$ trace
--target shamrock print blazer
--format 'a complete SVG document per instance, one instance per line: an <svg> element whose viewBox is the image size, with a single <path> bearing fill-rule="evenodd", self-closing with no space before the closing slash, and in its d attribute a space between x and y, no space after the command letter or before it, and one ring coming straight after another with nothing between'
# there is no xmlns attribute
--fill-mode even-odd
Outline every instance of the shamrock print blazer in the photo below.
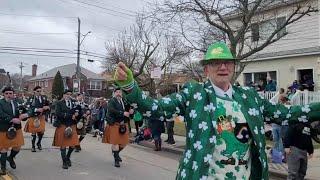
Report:
<svg viewBox="0 0 320 180"><path fill-rule="evenodd" d="M199 179L204 180L208 178L209 163L212 157L212 153L215 149L215 145L217 132L216 127L216 118L213 113L216 107L216 96L210 81L209 80L202 84L194 82L186 84L180 92L162 98L158 100L150 98L140 90L136 83L131 91L126 94L126 97L130 103L136 103L138 110L148 116L156 116L161 120L165 118L172 118L172 116L180 115L184 116L186 127L186 148L183 156L181 160L176 178L177 180L188 179L197 180ZM319 120L320 118L320 103L315 103L303 106L295 106L285 107L284 105L272 103L262 97L260 97L256 91L248 87L237 87L233 86L233 99L241 105L241 111L246 119L252 135L252 140L250 145L251 165L251 170L250 179L268 179L268 169L267 156L265 152L264 120L279 123L282 121L287 121L291 123L295 121L305 122Z"/></svg>

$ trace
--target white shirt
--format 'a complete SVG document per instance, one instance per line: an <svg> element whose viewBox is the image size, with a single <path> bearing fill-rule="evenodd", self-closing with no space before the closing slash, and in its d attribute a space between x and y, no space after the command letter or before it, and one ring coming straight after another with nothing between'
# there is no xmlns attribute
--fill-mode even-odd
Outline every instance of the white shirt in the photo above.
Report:
<svg viewBox="0 0 320 180"><path fill-rule="evenodd" d="M222 97L226 97L226 94L231 100L232 98L232 93L233 91L232 86L233 85L229 84L229 87L227 91L225 91L215 85L213 85L215 84L211 82L212 85L216 95Z"/></svg>

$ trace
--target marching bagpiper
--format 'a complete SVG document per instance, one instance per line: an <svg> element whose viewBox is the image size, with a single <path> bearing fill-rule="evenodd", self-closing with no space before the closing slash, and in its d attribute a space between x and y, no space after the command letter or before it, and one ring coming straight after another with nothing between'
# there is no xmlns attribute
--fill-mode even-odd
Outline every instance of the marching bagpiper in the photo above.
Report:
<svg viewBox="0 0 320 180"><path fill-rule="evenodd" d="M57 146L60 147L62 161L63 163L62 167L63 169L67 169L72 166L70 158L75 146L79 145L79 140L76 131L77 117L79 116L79 112L76 108L76 104L75 100L71 99L72 91L73 90L65 90L63 97L63 99L59 101L58 102L56 106L56 112L57 118L55 124L56 128L53 142L53 146ZM67 152L65 148L69 147Z"/></svg>
<svg viewBox="0 0 320 180"><path fill-rule="evenodd" d="M36 140L37 135L38 136L38 140L37 144L36 144L39 150L42 150L41 140L42 140L45 130L45 117L44 113L50 109L49 104L49 102L46 96L41 95L42 89L40 86L36 86L33 90L34 91L34 95L29 98L27 102L27 104L29 108L29 114L31 114L31 116L28 120L25 126L24 131L30 133L31 133L32 137L32 146L31 150L32 152L36 152L35 144Z"/></svg>
<svg viewBox="0 0 320 180"><path fill-rule="evenodd" d="M19 112L19 106L13 96L14 90L12 87L5 87L2 91L4 98L0 100L0 148L1 156L0 160L1 164L1 168L0 175L7 175L6 166L6 161L8 161L12 169L16 169L16 165L14 160L15 156L19 153L21 146L24 145L24 141L23 134L21 128L21 121L30 116L26 113ZM11 147L11 152L9 158L6 153L8 152Z"/></svg>
<svg viewBox="0 0 320 180"><path fill-rule="evenodd" d="M77 119L77 133L79 137L79 145L75 146L75 152L80 152L81 150L80 142L83 140L86 134L87 118L90 113L90 111L88 111L88 104L85 103L83 97L83 96L80 92L77 96L76 108L79 112L79 115Z"/></svg>

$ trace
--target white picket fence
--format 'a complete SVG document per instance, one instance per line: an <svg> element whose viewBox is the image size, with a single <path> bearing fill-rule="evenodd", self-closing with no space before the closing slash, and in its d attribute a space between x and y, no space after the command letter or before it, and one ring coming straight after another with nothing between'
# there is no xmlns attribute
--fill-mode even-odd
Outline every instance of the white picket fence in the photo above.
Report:
<svg viewBox="0 0 320 180"><path fill-rule="evenodd" d="M266 99L277 103L279 94L280 93L275 91L273 92L266 92L260 91L262 92L258 92L258 94Z"/></svg>
<svg viewBox="0 0 320 180"><path fill-rule="evenodd" d="M318 91L310 91L304 90L306 91L300 91L298 90L293 96L291 100L291 104L294 105L303 105L315 102L320 102L320 92Z"/></svg>
<svg viewBox="0 0 320 180"><path fill-rule="evenodd" d="M304 90L306 91L301 91L297 90L297 91L292 97L290 101L291 105L303 105L315 102L320 102L320 92L318 91L310 91ZM266 99L267 99L276 103L278 103L279 92L258 92L258 94Z"/></svg>

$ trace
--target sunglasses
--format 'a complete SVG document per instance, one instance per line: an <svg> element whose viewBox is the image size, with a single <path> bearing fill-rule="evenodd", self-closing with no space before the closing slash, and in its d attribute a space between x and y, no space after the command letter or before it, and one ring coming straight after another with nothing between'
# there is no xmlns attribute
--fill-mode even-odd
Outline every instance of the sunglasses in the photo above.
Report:
<svg viewBox="0 0 320 180"><path fill-rule="evenodd" d="M212 62L208 65L219 67L221 67L223 63L224 65L229 67L235 64L233 61L218 61L216 62Z"/></svg>
<svg viewBox="0 0 320 180"><path fill-rule="evenodd" d="M38 93L42 91L40 90L35 91L38 92Z"/></svg>

